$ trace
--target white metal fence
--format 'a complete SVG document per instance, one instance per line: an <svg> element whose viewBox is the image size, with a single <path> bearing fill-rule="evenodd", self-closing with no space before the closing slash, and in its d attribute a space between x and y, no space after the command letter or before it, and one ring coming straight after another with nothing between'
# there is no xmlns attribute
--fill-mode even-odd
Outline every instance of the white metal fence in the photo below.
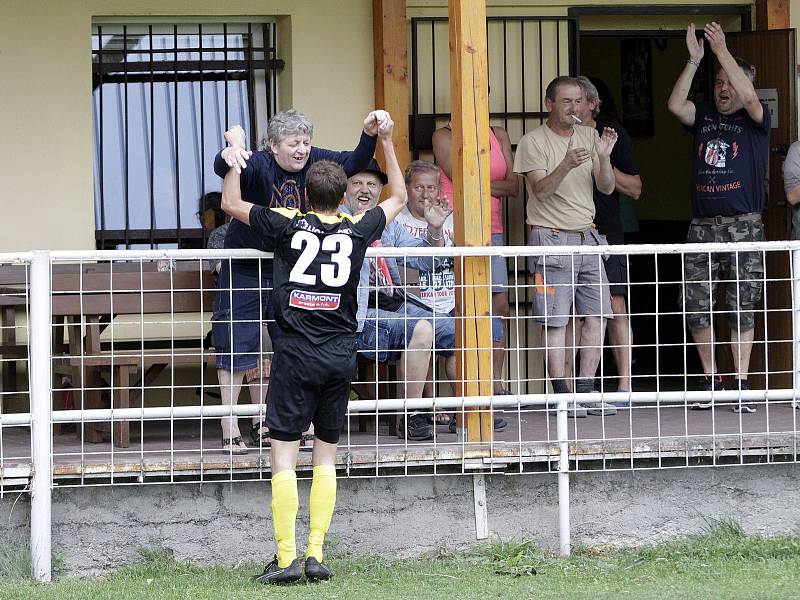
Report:
<svg viewBox="0 0 800 600"><path fill-rule="evenodd" d="M442 248L370 250L368 255L402 259L425 256L457 258L502 254L508 261L510 316L502 320L507 330L502 374L494 374L501 391L487 397L456 396L443 357L433 361L427 396L407 395L409 381L402 373L411 349L393 363L377 364L366 354L361 357L339 450L339 473L349 477L401 477L417 475L558 473L562 551L569 551L568 478L571 472L602 469L646 469L798 462L798 411L794 410L800 365L796 345L800 335L800 242L655 246ZM237 403L224 405L215 367L218 351L207 341L215 293L245 293L237 288L216 291L212 270L217 261L257 261L265 256L254 251L39 252L0 256L0 297L2 301L3 381L0 409L0 493L30 489L33 495L32 526L35 577L49 579L50 491L52 486L123 485L269 478L269 441L250 442L247 454L236 455L221 448L221 419L228 417L246 438L252 423L263 418L266 378L250 377ZM633 332L631 390L618 392L614 358L606 340L592 394L553 394L548 382L549 339L533 313L534 294L549 292L526 270L527 260L557 254L569 262L586 255L601 263L605 254L628 254L627 313ZM688 313L680 298L684 284L682 262L687 253L725 253L758 252L766 266L759 277L764 296L755 309L755 337L748 390L731 389L733 370L722 298L710 316L718 332L712 351L727 389L701 392L698 385L703 371L685 321ZM488 407L508 424L480 442L469 442L462 428L450 433L448 416ZM414 441L397 434L398 423L418 413L430 420L434 439ZM574 419L573 401L629 403L630 408ZM415 271L402 267L405 292L417 291ZM301 451L299 468L310 468L311 453ZM754 404L755 413L733 412L742 402ZM578 336L566 340L566 354L571 354ZM710 403L710 410L692 410L697 402Z"/></svg>

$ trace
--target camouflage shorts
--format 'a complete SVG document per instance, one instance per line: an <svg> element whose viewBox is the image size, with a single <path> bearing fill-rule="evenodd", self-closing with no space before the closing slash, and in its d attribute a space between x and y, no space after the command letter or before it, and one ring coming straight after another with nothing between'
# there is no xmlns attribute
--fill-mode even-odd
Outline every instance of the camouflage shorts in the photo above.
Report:
<svg viewBox="0 0 800 600"><path fill-rule="evenodd" d="M684 255L683 273L684 277L683 293L680 299L690 330L696 330L710 327L714 309L717 283L725 283L726 316L731 328L738 331L747 331L754 327L754 308L762 300L764 265L763 253L755 251L732 253L688 253ZM691 224L687 236L687 243L696 243L764 241L763 222L759 220L743 220L725 224Z"/></svg>

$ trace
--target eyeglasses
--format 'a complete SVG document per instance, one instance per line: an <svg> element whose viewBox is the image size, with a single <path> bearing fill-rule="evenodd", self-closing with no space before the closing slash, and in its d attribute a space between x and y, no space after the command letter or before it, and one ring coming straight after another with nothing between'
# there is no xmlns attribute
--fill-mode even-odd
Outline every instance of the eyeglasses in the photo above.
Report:
<svg viewBox="0 0 800 600"><path fill-rule="evenodd" d="M436 194L438 191L438 186L431 185L427 186L419 185L419 184L412 187L413 190L417 193L421 193L426 190L430 194Z"/></svg>

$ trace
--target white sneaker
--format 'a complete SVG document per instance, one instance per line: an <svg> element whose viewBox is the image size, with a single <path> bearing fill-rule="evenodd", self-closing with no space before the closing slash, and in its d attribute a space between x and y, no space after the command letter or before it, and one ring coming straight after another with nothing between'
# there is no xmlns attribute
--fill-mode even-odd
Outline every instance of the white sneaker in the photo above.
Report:
<svg viewBox="0 0 800 600"><path fill-rule="evenodd" d="M618 411L617 407L608 403L600 401L593 401L591 402L583 402L582 405L586 410L589 415L602 416L602 415L609 416L616 415Z"/></svg>

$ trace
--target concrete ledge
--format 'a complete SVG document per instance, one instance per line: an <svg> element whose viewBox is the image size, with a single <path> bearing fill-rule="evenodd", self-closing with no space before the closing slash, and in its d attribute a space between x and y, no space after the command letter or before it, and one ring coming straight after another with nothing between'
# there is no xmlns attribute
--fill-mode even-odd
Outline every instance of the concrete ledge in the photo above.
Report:
<svg viewBox="0 0 800 600"><path fill-rule="evenodd" d="M141 560L138 548L169 548L178 560L202 564L231 564L263 561L273 554L269 483L261 481L246 482L67 488L53 490L53 545L61 552L67 574L97 573ZM795 503L800 494L800 466L795 464L625 471L588 471L571 475L573 544L592 546L640 545L701 531L710 518L736 518L748 532L770 535L800 533L800 514ZM339 479L337 508L329 537L332 552L361 554L378 552L392 556L417 555L443 547L462 548L476 545L471 476L453 475ZM485 476L491 538L533 538L547 548L556 549L558 540L556 475L547 473ZM29 497L9 494L0 500L0 536L28 535ZM298 527L298 547L305 546L309 480L300 480L300 523Z"/></svg>

